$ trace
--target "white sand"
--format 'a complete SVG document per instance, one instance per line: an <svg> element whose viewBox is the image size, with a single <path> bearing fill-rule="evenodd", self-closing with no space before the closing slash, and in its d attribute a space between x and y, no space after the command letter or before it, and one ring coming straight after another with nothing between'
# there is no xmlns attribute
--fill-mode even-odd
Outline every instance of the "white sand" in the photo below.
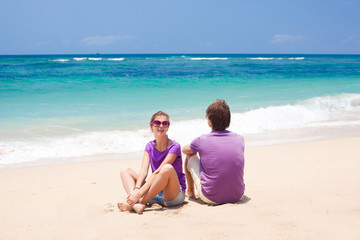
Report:
<svg viewBox="0 0 360 240"><path fill-rule="evenodd" d="M161 239L302 239L350 240L360 239L360 153L360 138L346 138L312 142L294 143L260 147L246 147L246 165L245 170L246 196L243 201L236 204L228 204L212 207L188 199L183 206L172 208L159 208L147 209L142 215L117 211L116 202L126 197L119 176L120 168L128 166L138 170L142 159L125 160L123 159L70 164L42 166L0 171L0 239Z"/></svg>

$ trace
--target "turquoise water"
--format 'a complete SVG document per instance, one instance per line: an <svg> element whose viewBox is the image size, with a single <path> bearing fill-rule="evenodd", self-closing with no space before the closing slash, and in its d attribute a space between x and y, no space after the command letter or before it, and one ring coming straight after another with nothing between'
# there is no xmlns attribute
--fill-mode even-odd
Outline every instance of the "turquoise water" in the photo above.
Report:
<svg viewBox="0 0 360 240"><path fill-rule="evenodd" d="M204 119L205 108L217 98L224 98L230 106L233 114L231 129L244 134L259 134L269 131L319 126L359 124L360 88L360 55L187 55L167 54L165 55L66 55L32 56L0 56L0 164L7 164L37 160L42 158L78 156L107 153L124 153L142 150L145 142L151 137L147 126L150 116L156 111L161 109L169 113L173 124L169 135L184 144L194 136L208 131Z"/></svg>

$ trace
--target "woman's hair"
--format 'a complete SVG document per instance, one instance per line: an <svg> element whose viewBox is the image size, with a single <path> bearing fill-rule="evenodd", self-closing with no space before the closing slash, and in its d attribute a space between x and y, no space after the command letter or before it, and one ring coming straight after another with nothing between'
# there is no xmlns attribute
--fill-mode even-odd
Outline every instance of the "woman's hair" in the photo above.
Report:
<svg viewBox="0 0 360 240"><path fill-rule="evenodd" d="M150 127L152 126L152 122L154 121L157 116L164 116L168 118L169 119L170 119L169 115L162 111L157 111L159 112L154 113L152 117L151 118L150 123Z"/></svg>
<svg viewBox="0 0 360 240"><path fill-rule="evenodd" d="M223 131L227 128L228 128L230 124L231 116L230 109L225 100L218 99L210 105L207 109L206 112L206 116L210 121L212 126L212 130L215 131Z"/></svg>

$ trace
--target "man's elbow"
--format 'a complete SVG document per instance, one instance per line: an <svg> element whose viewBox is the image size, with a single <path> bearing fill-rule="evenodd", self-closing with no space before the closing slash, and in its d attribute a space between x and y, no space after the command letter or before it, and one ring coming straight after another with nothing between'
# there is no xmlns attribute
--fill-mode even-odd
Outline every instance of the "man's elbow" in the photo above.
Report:
<svg viewBox="0 0 360 240"><path fill-rule="evenodd" d="M194 155L194 154L191 149L190 145L187 145L182 148L182 152L187 155Z"/></svg>

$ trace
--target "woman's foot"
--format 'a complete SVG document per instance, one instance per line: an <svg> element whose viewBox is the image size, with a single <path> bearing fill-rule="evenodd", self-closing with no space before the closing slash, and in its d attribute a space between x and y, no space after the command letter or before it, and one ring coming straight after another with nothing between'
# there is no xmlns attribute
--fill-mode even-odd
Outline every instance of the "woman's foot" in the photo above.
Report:
<svg viewBox="0 0 360 240"><path fill-rule="evenodd" d="M120 211L128 211L135 210L138 214L142 214L145 208L145 205L140 203L137 203L132 206L125 202L124 203L120 202L117 204Z"/></svg>
<svg viewBox="0 0 360 240"><path fill-rule="evenodd" d="M145 208L145 205L141 203L138 203L134 204L132 208L139 214L142 214Z"/></svg>
<svg viewBox="0 0 360 240"><path fill-rule="evenodd" d="M119 210L124 211L129 211L133 210L133 207L127 203L125 202L120 202L116 205L118 205Z"/></svg>

